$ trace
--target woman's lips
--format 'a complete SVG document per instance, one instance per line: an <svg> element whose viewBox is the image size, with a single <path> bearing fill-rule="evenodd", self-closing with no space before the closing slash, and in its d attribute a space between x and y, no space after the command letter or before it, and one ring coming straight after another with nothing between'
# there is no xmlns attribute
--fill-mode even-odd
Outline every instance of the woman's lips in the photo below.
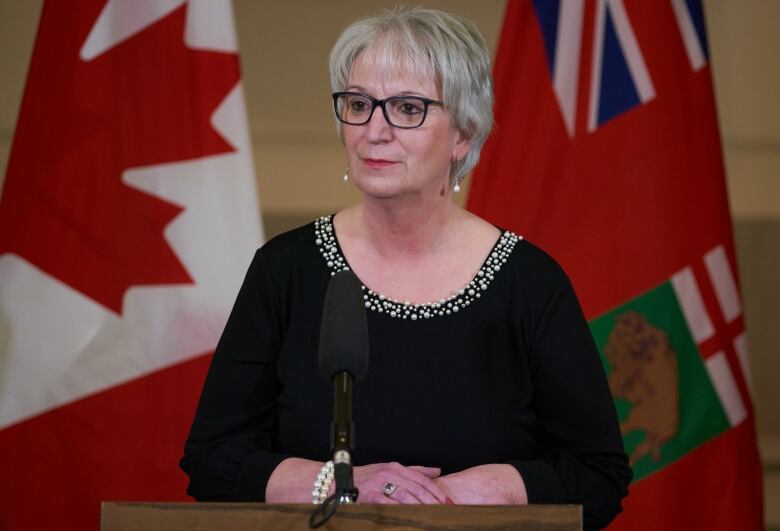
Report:
<svg viewBox="0 0 780 531"><path fill-rule="evenodd" d="M380 159L364 158L363 161L365 165L371 168L382 168L390 166L396 163L396 162L384 159Z"/></svg>

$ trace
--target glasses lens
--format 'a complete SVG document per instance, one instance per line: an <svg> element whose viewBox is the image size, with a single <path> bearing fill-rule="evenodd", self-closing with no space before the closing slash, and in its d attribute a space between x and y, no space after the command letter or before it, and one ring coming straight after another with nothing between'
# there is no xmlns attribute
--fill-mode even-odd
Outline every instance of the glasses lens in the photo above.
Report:
<svg viewBox="0 0 780 531"><path fill-rule="evenodd" d="M385 106L390 123L396 127L411 128L420 126L425 118L426 110L426 106L424 101L415 97L394 97L387 100Z"/></svg>
<svg viewBox="0 0 780 531"><path fill-rule="evenodd" d="M340 94L337 99L337 113L340 120L349 124L358 125L368 122L372 108L372 101L364 96L356 94Z"/></svg>

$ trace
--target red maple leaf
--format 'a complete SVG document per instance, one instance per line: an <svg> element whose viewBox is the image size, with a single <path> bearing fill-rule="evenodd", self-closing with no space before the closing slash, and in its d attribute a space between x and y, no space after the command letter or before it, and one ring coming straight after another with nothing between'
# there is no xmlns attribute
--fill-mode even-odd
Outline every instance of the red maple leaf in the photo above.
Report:
<svg viewBox="0 0 780 531"><path fill-rule="evenodd" d="M0 205L0 254L13 252L116 313L121 313L123 295L131 285L189 283L193 281L163 236L164 227L181 212L182 208L123 184L120 177L125 169L192 159L234 150L210 125L211 114L239 80L237 55L188 49L183 42L186 5L89 62L80 59L79 52L104 5L104 0L83 0L79 2L47 2L43 10Z"/></svg>

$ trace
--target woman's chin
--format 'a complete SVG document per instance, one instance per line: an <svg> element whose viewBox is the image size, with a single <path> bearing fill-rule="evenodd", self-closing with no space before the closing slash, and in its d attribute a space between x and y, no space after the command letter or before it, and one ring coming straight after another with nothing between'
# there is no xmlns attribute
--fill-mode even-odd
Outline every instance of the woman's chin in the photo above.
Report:
<svg viewBox="0 0 780 531"><path fill-rule="evenodd" d="M385 178L366 178L355 183L356 187L361 193L364 196L376 199L389 199L403 195L409 191L398 180Z"/></svg>

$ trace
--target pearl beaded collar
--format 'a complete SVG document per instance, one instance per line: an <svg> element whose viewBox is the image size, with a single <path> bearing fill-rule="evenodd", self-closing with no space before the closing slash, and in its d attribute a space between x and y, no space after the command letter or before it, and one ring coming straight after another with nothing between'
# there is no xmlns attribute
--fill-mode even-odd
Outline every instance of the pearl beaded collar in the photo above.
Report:
<svg viewBox="0 0 780 531"><path fill-rule="evenodd" d="M417 320L449 315L459 312L481 297L481 292L486 290L496 274L506 262L514 247L523 238L509 231L504 231L485 261L472 280L463 288L447 299L423 304L413 304L386 297L362 286L364 302L367 309L394 318ZM350 269L338 246L332 223L332 214L315 219L315 242L333 276L338 271Z"/></svg>

